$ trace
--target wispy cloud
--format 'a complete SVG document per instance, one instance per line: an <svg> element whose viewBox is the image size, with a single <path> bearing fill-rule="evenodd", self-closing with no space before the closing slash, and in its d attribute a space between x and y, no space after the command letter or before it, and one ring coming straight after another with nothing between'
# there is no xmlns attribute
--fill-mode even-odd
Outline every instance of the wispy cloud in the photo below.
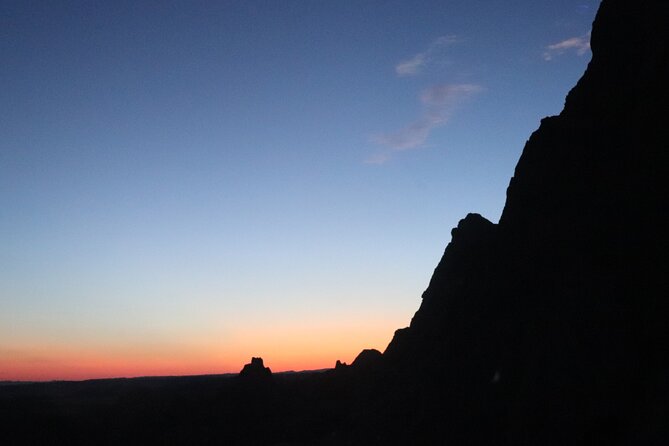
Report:
<svg viewBox="0 0 669 446"><path fill-rule="evenodd" d="M553 59L556 55L560 55L566 52L574 52L580 56L584 55L588 51L590 50L590 33L585 34L587 35L576 37L572 37L557 43L553 44L547 46L543 55L544 60L549 61Z"/></svg>
<svg viewBox="0 0 669 446"><path fill-rule="evenodd" d="M424 53L418 53L410 59L403 61L396 65L395 70L398 76L409 76L417 74L422 68L425 63L426 58Z"/></svg>
<svg viewBox="0 0 669 446"><path fill-rule="evenodd" d="M474 84L443 84L430 87L420 93L419 98L423 107L423 112L421 117L407 126L395 132L376 135L372 137L372 141L385 147L384 151L379 152L367 159L365 163L376 164L381 164L389 160L393 153L417 148L424 145L432 130L447 123L453 113L462 102L473 95L482 91L482 87Z"/></svg>
<svg viewBox="0 0 669 446"><path fill-rule="evenodd" d="M425 51L416 54L410 58L400 62L395 67L395 71L398 76L402 77L415 75L421 72L424 68L430 62L437 51L442 48L453 44L458 41L457 37L453 35L449 35L447 36L440 36L431 43Z"/></svg>

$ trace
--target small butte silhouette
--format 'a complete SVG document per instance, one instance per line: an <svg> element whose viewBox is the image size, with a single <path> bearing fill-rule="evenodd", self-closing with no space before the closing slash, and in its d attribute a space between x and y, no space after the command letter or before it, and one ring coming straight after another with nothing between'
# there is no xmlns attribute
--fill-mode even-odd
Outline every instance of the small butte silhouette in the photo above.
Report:
<svg viewBox="0 0 669 446"><path fill-rule="evenodd" d="M250 363L246 364L241 371L239 375L240 377L250 379L265 379L271 377L272 373L269 367L265 367L264 364L263 359L259 357L253 357Z"/></svg>

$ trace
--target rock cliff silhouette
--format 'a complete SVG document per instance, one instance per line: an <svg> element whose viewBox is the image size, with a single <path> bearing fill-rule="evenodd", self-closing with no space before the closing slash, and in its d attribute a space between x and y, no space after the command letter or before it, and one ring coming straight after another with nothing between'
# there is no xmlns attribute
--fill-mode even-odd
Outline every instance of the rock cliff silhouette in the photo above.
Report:
<svg viewBox="0 0 669 446"><path fill-rule="evenodd" d="M241 378L257 380L270 378L272 375L271 369L269 367L265 367L263 359L260 357L252 357L251 363L245 364L239 375Z"/></svg>
<svg viewBox="0 0 669 446"><path fill-rule="evenodd" d="M595 20L591 40L593 58L582 78L569 94L561 115L545 118L527 142L510 183L505 208L497 225L474 213L459 222L409 327L397 331L383 355L388 385L396 395L395 404L418 408L409 415L412 435L426 439L438 436L457 442L507 444L567 444L595 442L660 444L668 440L669 339L668 238L669 143L668 120L669 35L667 2L603 1Z"/></svg>

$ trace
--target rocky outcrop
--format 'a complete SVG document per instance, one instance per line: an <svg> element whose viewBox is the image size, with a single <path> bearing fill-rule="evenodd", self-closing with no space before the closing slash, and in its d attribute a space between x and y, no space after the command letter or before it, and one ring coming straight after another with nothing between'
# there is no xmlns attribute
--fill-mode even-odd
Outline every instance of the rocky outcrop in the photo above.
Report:
<svg viewBox="0 0 669 446"><path fill-rule="evenodd" d="M334 370L342 370L347 368L348 366L346 362L343 362L343 363L339 360L337 360L335 366Z"/></svg>
<svg viewBox="0 0 669 446"><path fill-rule="evenodd" d="M259 357L253 357L250 363L246 364L243 368L240 373L240 377L244 378L255 379L265 379L271 377L272 373L269 367L265 367L264 364L263 359Z"/></svg>
<svg viewBox="0 0 669 446"><path fill-rule="evenodd" d="M569 94L561 115L544 119L525 146L508 189L506 205L498 225L472 213L458 224L409 327L398 331L384 353L384 362L400 404L422 407L414 416L415 430L439 430L446 438L491 441L500 444L570 444L596 441L612 444L666 440L669 436L661 419L668 408L669 288L667 191L669 187L669 128L667 120L669 65L668 7L666 2L603 1L592 29L593 58L584 76Z"/></svg>
<svg viewBox="0 0 669 446"><path fill-rule="evenodd" d="M350 367L354 370L367 371L371 371L379 367L381 363L382 359L382 353L375 349L365 349L355 358Z"/></svg>

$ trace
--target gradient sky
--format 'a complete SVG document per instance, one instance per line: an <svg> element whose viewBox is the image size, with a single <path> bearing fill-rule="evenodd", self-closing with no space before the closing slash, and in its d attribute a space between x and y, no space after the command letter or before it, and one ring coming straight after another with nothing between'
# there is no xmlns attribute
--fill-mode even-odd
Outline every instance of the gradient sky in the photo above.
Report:
<svg viewBox="0 0 669 446"><path fill-rule="evenodd" d="M80 379L98 377L236 372L253 356L261 356L274 371L332 367L337 359L350 362L362 348L384 349L396 328L407 326L457 221L473 211L497 222L504 204L505 191L524 143L544 116L560 113L565 96L590 61L589 33L598 0L284 1L138 1L40 2L19 0L0 3L0 380Z"/></svg>

